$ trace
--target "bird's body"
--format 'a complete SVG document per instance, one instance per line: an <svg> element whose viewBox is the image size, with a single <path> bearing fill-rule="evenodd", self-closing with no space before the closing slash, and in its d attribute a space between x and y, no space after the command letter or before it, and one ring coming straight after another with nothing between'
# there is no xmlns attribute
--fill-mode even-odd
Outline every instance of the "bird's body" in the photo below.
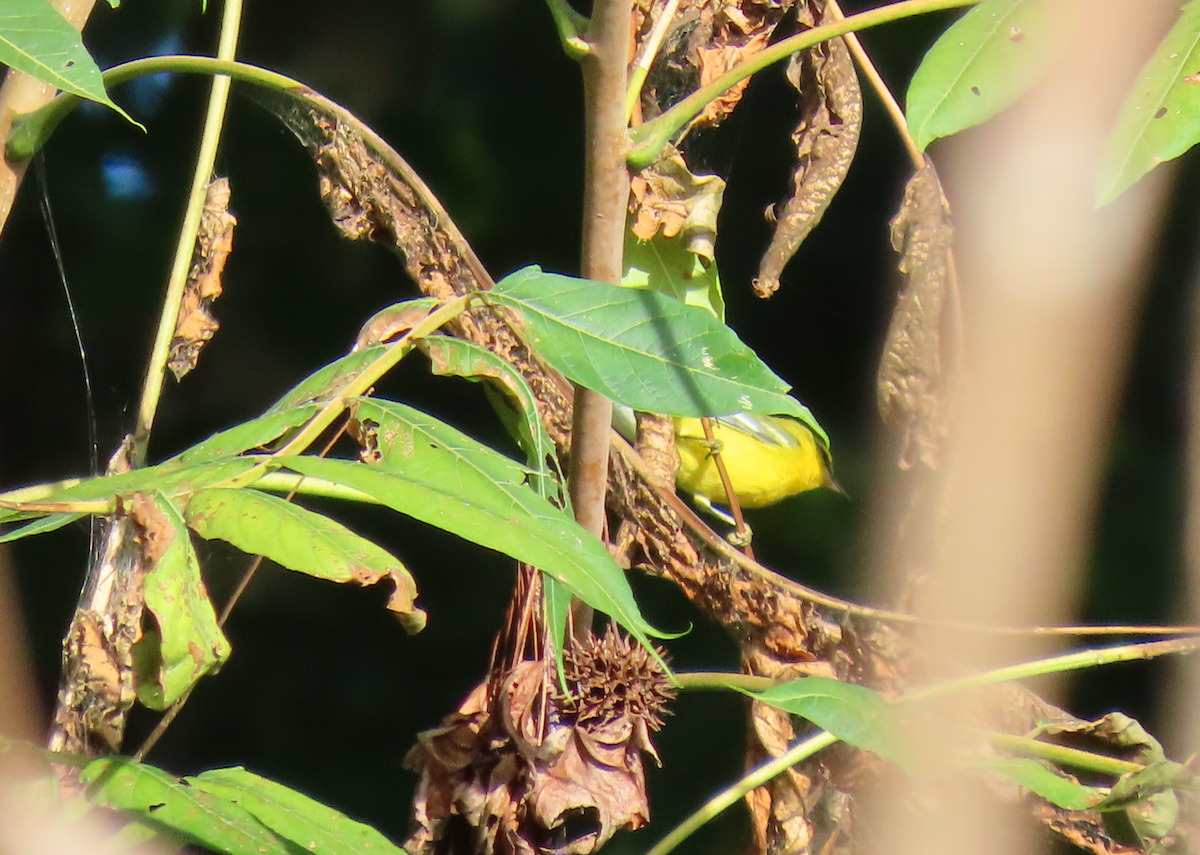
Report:
<svg viewBox="0 0 1200 855"><path fill-rule="evenodd" d="M713 456L714 447L719 451L740 506L752 508L768 506L798 493L824 486L841 491L830 471L831 460L825 443L800 421L786 417L740 413L711 420L715 444L707 442L700 419L676 418L676 445L681 461L676 480L679 488L694 495L703 505L729 504Z"/></svg>

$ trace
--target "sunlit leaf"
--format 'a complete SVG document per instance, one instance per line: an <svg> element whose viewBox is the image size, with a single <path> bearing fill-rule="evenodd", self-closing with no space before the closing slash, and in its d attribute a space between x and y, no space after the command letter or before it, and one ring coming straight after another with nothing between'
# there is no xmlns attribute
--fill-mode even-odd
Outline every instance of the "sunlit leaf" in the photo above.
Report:
<svg viewBox="0 0 1200 855"><path fill-rule="evenodd" d="M646 634L657 634L641 616L626 579L602 543L542 497L526 483L526 468L429 416L398 403L370 399L359 403L358 416L365 426L367 453L378 461L372 465L342 460L301 457L282 458L279 462L292 470L358 489L395 510L532 565L554 576L588 604L610 615L644 642Z"/></svg>
<svg viewBox="0 0 1200 855"><path fill-rule="evenodd" d="M910 131L922 151L933 139L948 136L987 120L1016 101L1040 79L1053 56L1060 29L1055 26L1054 0L984 0L956 22L932 45L914 74L908 90L906 116Z"/></svg>
<svg viewBox="0 0 1200 855"><path fill-rule="evenodd" d="M63 527L86 515L79 513L54 513L27 523L21 527L0 535L0 543L5 543L21 539L28 536L50 532Z"/></svg>
<svg viewBox="0 0 1200 855"><path fill-rule="evenodd" d="M302 846L306 851L320 855L404 855L404 851L371 827L353 820L329 807L287 787L254 774L238 767L208 771L185 780L196 789L215 795L246 810L273 832Z"/></svg>
<svg viewBox="0 0 1200 855"><path fill-rule="evenodd" d="M237 804L196 788L156 768L121 758L101 758L90 763L80 774L81 783L90 785L89 798L93 803L133 813L153 825L165 827L187 836L193 842L226 855L296 855L296 845L269 830L249 812Z"/></svg>
<svg viewBox="0 0 1200 855"><path fill-rule="evenodd" d="M339 583L374 584L387 576L396 586L387 606L399 615L407 630L416 631L424 626L424 613L415 607L416 585L403 563L386 551L329 518L277 497L250 489L210 489L198 492L191 498L186 510L187 524L204 538L225 540L247 553L264 556L289 569Z"/></svg>
<svg viewBox="0 0 1200 855"><path fill-rule="evenodd" d="M111 100L104 86L100 70L82 43L79 32L45 0L5 0L0 5L0 63L44 81L58 89L108 106L132 122L129 116Z"/></svg>
<svg viewBox="0 0 1200 855"><path fill-rule="evenodd" d="M310 404L272 412L222 431L193 446L172 459L183 465L192 465L217 459L232 457L247 451L261 447L285 434L289 430L302 424L314 415L320 408L318 404Z"/></svg>
<svg viewBox="0 0 1200 855"><path fill-rule="evenodd" d="M1160 163L1180 156L1200 140L1200 1L1192 0L1184 6L1176 23L1160 43L1142 70L1135 85L1127 97L1106 145L1096 185L1096 205L1107 205Z"/></svg>
<svg viewBox="0 0 1200 855"><path fill-rule="evenodd" d="M637 410L680 416L727 415L740 411L790 415L801 420L825 437L809 410L787 394L788 387L734 333L707 310L683 304L665 295L551 274L531 266L506 277L489 292L489 298L521 311L531 342L542 357L572 380Z"/></svg>
<svg viewBox="0 0 1200 855"><path fill-rule="evenodd" d="M379 344L355 351L317 370L291 389L266 412L272 414L314 402L321 403L330 400L337 391L360 374L389 348L387 344Z"/></svg>
<svg viewBox="0 0 1200 855"><path fill-rule="evenodd" d="M94 501L156 490L171 495L191 493L207 485L230 479L249 472L256 464L254 460L248 459L216 460L189 466L173 461L120 474L92 478L38 500L48 503L67 503L77 501Z"/></svg>
<svg viewBox="0 0 1200 855"><path fill-rule="evenodd" d="M230 645L221 630L202 578L198 560L190 541L186 524L176 508L161 493L136 495L131 507L131 514L141 527L149 566L144 579L143 592L145 604L154 616L155 628L147 628L133 650L136 669L138 700L151 709L162 710L178 699L204 674L216 671L230 654Z"/></svg>
<svg viewBox="0 0 1200 855"><path fill-rule="evenodd" d="M763 692L744 692L756 700L805 719L852 745L872 751L890 760L901 762L905 759L898 741L891 706L875 692L865 687L833 679L813 676L774 686Z"/></svg>
<svg viewBox="0 0 1200 855"><path fill-rule="evenodd" d="M643 288L665 294L688 305L706 309L719 319L724 320L725 308L716 261L706 261L699 255L689 250L684 235L667 238L659 233L647 241L639 240L630 230L626 234L621 285L625 287Z"/></svg>

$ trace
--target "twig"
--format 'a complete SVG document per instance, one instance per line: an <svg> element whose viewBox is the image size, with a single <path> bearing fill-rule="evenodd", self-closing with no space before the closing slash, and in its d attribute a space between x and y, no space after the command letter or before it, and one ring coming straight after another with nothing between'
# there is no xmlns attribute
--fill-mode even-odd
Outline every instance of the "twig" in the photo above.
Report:
<svg viewBox="0 0 1200 855"><path fill-rule="evenodd" d="M195 249L195 244L207 196L207 187L212 178L217 148L220 140L231 81L226 75L213 78L200 146L183 223L181 228L151 356L148 364L129 458L134 469L145 464L150 435L164 382L171 344L174 337L183 296ZM236 52L243 0L225 0L217 54L218 59L233 61Z"/></svg>
<svg viewBox="0 0 1200 855"><path fill-rule="evenodd" d="M631 71L626 97L626 122L632 119L642 88L660 48L670 24L676 13L680 0L668 0L658 17L654 21L645 41L640 48Z"/></svg>
<svg viewBox="0 0 1200 855"><path fill-rule="evenodd" d="M744 555L753 561L755 557L751 545L747 537L749 530L745 522L743 514L722 455L717 443L710 418L705 417L700 420L710 450L709 453L719 475L735 525L735 535Z"/></svg>
<svg viewBox="0 0 1200 855"><path fill-rule="evenodd" d="M582 35L588 27L589 22L587 18L573 9L566 0L545 0L555 24L564 52L569 56L577 60L587 55L590 49L589 43Z"/></svg>

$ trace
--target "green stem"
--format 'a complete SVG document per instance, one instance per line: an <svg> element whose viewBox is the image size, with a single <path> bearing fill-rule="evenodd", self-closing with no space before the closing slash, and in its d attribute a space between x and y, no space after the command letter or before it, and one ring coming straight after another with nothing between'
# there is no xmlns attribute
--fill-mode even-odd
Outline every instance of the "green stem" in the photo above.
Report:
<svg viewBox="0 0 1200 855"><path fill-rule="evenodd" d="M707 672L692 672L690 673L676 673L679 687L684 690L718 690L727 689L757 692L764 691L776 685L778 681L769 678L737 673Z"/></svg>
<svg viewBox="0 0 1200 855"><path fill-rule="evenodd" d="M253 484L256 489L275 493L314 496L370 504L380 504L379 499L349 487L323 479L282 472L269 472Z"/></svg>
<svg viewBox="0 0 1200 855"><path fill-rule="evenodd" d="M1025 737L1002 733L990 733L987 738L993 747L1013 754L1047 760L1059 765L1116 777L1140 770L1145 767L1141 764Z"/></svg>
<svg viewBox="0 0 1200 855"><path fill-rule="evenodd" d="M147 367L129 461L135 469L145 463L150 435L165 379L167 365L207 198L207 190L213 174L217 150L222 132L231 81L228 76L218 75L213 79L198 153L187 205L177 244L151 356ZM219 60L233 61L236 51L243 0L225 0L217 56Z"/></svg>
<svg viewBox="0 0 1200 855"><path fill-rule="evenodd" d="M1080 669L1097 665L1152 658L1173 653L1188 653L1200 649L1200 636L1084 651L996 669L985 673L943 683L907 694L898 703L917 701L1028 677ZM827 732L821 732L805 739L779 757L766 762L706 803L649 850L645 855L666 855L693 833L755 788L763 785L785 770L837 742L838 738ZM731 688L747 675L705 673L676 675L681 686L693 688L718 688L723 684ZM1127 768L1119 761L1094 755L1083 756L1086 752L1067 754L1071 750L1059 747L1061 755L1068 764L1089 763L1085 768L1104 766L1104 772L1120 775L1137 768ZM1008 740L1010 749L1018 738L995 734L990 739ZM1025 740L1019 745L1026 750L1035 750L1029 744L1034 740Z"/></svg>
<svg viewBox="0 0 1200 855"><path fill-rule="evenodd" d="M709 84L692 93L659 116L630 132L632 145L628 155L630 170L639 170L650 164L677 132L703 111L707 104L738 83L759 71L799 51L849 32L859 31L893 21L931 12L977 4L980 0L905 0L857 14L833 23L803 31L763 50L733 68Z"/></svg>
<svg viewBox="0 0 1200 855"><path fill-rule="evenodd" d="M582 34L586 31L589 24L589 20L570 6L567 0L546 0L550 12L553 18L564 52L570 57L577 60L587 55L590 48L589 44Z"/></svg>
<svg viewBox="0 0 1200 855"><path fill-rule="evenodd" d="M115 66L104 73L103 78L106 89L151 74L166 72L224 75L234 80L251 83L280 91L298 90L309 91L304 84L270 70L243 63L202 56L169 55L145 58ZM14 127L6 149L7 159L15 161L27 159L37 152L60 122L82 101L78 96L63 93L40 109L14 118Z"/></svg>

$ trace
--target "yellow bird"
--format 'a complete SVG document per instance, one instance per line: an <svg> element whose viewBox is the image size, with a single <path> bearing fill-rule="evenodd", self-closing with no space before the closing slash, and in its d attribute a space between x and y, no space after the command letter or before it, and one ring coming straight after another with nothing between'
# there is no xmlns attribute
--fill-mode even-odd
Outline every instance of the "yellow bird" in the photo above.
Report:
<svg viewBox="0 0 1200 855"><path fill-rule="evenodd" d="M742 413L711 419L715 443L707 442L700 420L696 418L677 418L675 422L676 445L682 462L676 478L679 488L693 495L697 504L723 518L728 517L712 508L713 503L727 505L728 500L713 457L714 450L719 451L740 506L752 508L767 506L799 493L823 486L844 493L831 474L832 459L825 442L800 421L782 416Z"/></svg>

